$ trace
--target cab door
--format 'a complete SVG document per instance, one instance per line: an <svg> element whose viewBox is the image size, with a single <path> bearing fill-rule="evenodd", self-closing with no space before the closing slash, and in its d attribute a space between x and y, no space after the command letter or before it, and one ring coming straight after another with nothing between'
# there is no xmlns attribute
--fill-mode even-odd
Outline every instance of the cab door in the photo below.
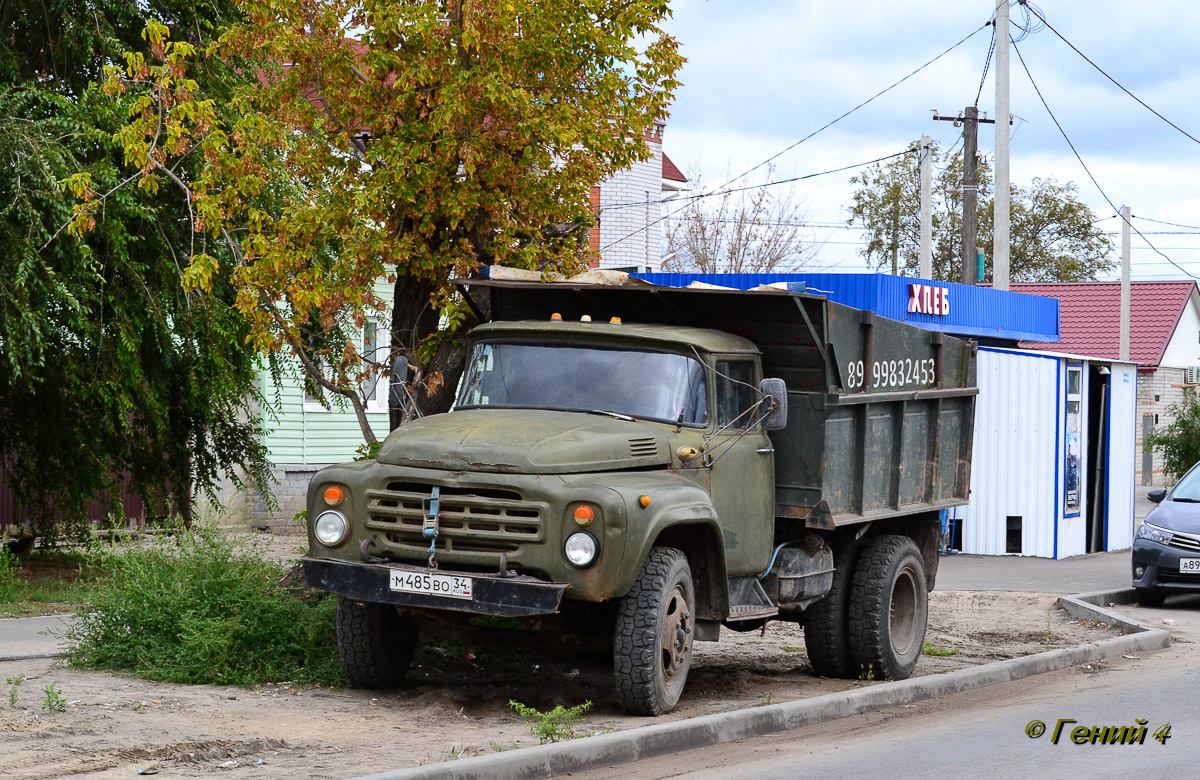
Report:
<svg viewBox="0 0 1200 780"><path fill-rule="evenodd" d="M707 449L710 472L710 494L722 527L728 576L736 576L761 573L768 565L774 533L774 453L771 442L759 422L766 409L754 405L761 397L758 389L761 378L758 361L750 357L716 356L714 366L714 425Z"/></svg>

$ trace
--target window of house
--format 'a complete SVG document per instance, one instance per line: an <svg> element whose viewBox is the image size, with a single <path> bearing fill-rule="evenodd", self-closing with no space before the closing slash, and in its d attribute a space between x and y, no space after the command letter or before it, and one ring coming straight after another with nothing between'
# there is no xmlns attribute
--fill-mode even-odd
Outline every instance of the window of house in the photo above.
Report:
<svg viewBox="0 0 1200 780"><path fill-rule="evenodd" d="M361 332L360 355L365 361L386 362L388 348L386 323L379 317L367 317ZM385 377L374 375L364 379L362 391L365 398L367 411L386 412L388 399L388 383ZM322 403L319 396L314 395L306 390L304 394L304 411L318 412L329 411ZM333 410L342 411L337 397L325 391L325 398L331 402ZM327 378L333 374L329 365L322 365L323 372ZM350 407L347 402L344 408L349 411Z"/></svg>
<svg viewBox="0 0 1200 780"><path fill-rule="evenodd" d="M717 400L717 423L718 429L728 426L730 431L751 427L761 415L758 410L749 411L757 397L753 383L754 379L754 367L752 362L747 360L718 360L716 364Z"/></svg>

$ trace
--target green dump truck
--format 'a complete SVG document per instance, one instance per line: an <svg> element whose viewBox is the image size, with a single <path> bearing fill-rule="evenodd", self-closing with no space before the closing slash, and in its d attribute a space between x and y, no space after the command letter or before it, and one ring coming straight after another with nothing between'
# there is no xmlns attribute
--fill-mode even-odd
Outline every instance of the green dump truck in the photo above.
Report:
<svg viewBox="0 0 1200 780"><path fill-rule="evenodd" d="M337 631L341 660L351 684L369 688L393 686L405 678L420 631L459 637L501 623L536 630L569 646L611 648L618 699L627 712L654 715L672 709L684 689L694 641L718 641L721 626L746 632L775 619L801 623L812 667L820 676L904 679L920 659L941 534L939 510L967 502L975 396L975 345L803 293L483 280L470 280L461 292L487 323L475 328L454 411L409 422L391 433L373 461L331 466L314 475L308 493L310 552L302 561L308 583L338 596Z"/></svg>

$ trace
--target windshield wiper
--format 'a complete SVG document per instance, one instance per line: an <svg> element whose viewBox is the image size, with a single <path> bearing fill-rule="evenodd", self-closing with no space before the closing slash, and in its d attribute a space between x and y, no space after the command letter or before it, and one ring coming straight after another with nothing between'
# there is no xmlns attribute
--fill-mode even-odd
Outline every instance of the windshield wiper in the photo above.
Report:
<svg viewBox="0 0 1200 780"><path fill-rule="evenodd" d="M1187 497L1174 497L1171 499L1173 502L1194 503L1200 503L1200 499Z"/></svg>
<svg viewBox="0 0 1200 780"><path fill-rule="evenodd" d="M587 412L590 414L606 415L620 420L629 421L637 421L634 417L608 410L597 409Z"/></svg>

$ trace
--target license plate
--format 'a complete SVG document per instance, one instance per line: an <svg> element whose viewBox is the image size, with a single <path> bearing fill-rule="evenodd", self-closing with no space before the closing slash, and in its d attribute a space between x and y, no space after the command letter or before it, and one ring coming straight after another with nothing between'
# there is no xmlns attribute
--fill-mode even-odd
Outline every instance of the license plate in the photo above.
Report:
<svg viewBox="0 0 1200 780"><path fill-rule="evenodd" d="M392 591L415 593L463 599L472 599L472 578L452 575L430 574L397 570L390 570L389 585Z"/></svg>
<svg viewBox="0 0 1200 780"><path fill-rule="evenodd" d="M1179 571L1182 573L1200 573L1200 558L1181 558L1179 561Z"/></svg>

